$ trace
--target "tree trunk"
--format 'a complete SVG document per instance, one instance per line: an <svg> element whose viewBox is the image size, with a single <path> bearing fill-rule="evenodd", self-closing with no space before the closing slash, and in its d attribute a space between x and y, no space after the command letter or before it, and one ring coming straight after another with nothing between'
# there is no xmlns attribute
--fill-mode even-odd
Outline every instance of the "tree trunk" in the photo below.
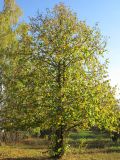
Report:
<svg viewBox="0 0 120 160"><path fill-rule="evenodd" d="M52 156L54 159L55 160L59 159L63 156L64 152L64 145L63 130L61 125L58 129L56 129L55 133L54 137L55 135L53 150L53 156Z"/></svg>
<svg viewBox="0 0 120 160"><path fill-rule="evenodd" d="M53 154L52 158L55 160L57 160L61 158L63 156L64 152L64 137L63 135L64 131L64 127L62 126L62 122L61 124L57 126L55 130L53 132L53 145L52 150ZM62 105L61 97L62 97L61 93L61 89L64 82L64 80L62 80L63 76L63 75L62 71L63 73L62 67L60 61L58 64L58 71L56 79L56 81L58 85L58 90L57 105L56 110L56 114L59 118L59 116L62 117L63 108Z"/></svg>

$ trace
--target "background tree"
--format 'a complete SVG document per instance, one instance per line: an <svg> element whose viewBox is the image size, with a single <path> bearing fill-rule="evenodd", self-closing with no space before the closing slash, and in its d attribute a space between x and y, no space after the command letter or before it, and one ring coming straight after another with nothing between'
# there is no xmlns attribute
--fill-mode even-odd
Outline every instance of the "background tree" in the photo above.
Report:
<svg viewBox="0 0 120 160"><path fill-rule="evenodd" d="M17 43L16 38L16 31L17 25L16 27L19 18L22 13L20 9L16 4L14 0L5 0L4 3L4 7L2 12L0 12L0 48L0 89L0 107L6 106L5 105L5 104L9 96L8 97L7 90L8 92L7 84L9 84L11 80L12 66L14 66L15 65L14 60L13 61L15 55L13 55L13 53Z"/></svg>

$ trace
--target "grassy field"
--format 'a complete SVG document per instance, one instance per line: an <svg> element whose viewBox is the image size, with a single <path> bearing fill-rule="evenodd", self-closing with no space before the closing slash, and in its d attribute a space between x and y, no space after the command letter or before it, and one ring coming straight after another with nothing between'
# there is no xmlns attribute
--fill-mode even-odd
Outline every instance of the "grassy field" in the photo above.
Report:
<svg viewBox="0 0 120 160"><path fill-rule="evenodd" d="M120 141L117 143L113 143L108 136L108 135L100 133L98 134L86 131L83 132L77 133L72 133L70 134L68 139L66 140L68 144L66 153L65 154L62 159L63 160L120 160ZM21 143L19 143L11 145L10 144L8 145L2 144L4 145L0 146L0 160L47 160L51 159L49 157L48 151L49 141L48 143L47 139L42 139L30 138L25 140Z"/></svg>

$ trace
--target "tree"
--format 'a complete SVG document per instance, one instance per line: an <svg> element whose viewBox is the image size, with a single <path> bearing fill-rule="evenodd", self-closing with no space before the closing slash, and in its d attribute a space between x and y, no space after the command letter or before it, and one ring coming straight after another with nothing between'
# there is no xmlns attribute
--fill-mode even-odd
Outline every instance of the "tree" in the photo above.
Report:
<svg viewBox="0 0 120 160"><path fill-rule="evenodd" d="M2 12L0 12L0 48L0 110L4 106L6 102L8 97L7 98L7 93L8 87L7 89L7 84L9 84L11 76L10 73L12 69L11 65L12 66L14 66L12 63L14 58L13 54L13 50L15 49L17 43L16 38L16 32L17 24L18 20L22 13L20 9L16 4L14 0L4 0L4 7Z"/></svg>
<svg viewBox="0 0 120 160"><path fill-rule="evenodd" d="M52 149L54 158L60 158L64 152L64 135L71 129L77 126L84 127L88 127L93 125L97 123L98 116L101 120L101 124L105 125L104 121L100 117L102 113L97 111L100 110L101 112L101 107L104 108L105 113L109 113L110 115L109 109L112 108L111 113L116 106L116 101L112 87L110 87L109 80L107 80L107 60L104 61L104 54L106 51L106 43L103 39L97 27L92 28L84 22L78 20L75 14L71 12L69 8L67 8L62 4L56 5L52 11L48 10L45 16L38 13L38 16L35 18L31 18L31 32L34 38L35 48L35 57L36 65L35 65L38 69L38 73L43 73L43 76L38 79L37 83L39 83L44 79L39 90L40 110L45 112L45 118L44 125L52 128L52 140L53 144ZM107 114L105 114L103 119L105 120Z"/></svg>
<svg viewBox="0 0 120 160"><path fill-rule="evenodd" d="M88 128L96 124L100 127L112 125L117 123L116 119L111 123L108 115L112 115L116 108L117 102L114 95L115 95L114 90L110 85L107 74L107 61L104 57L106 50L106 43L102 37L100 32L96 25L93 29L84 22L78 20L76 14L72 13L70 9L61 4L54 6L53 10L48 10L45 15L38 14L36 18L31 18L31 22L29 25L23 24L18 28L16 36L16 42L10 50L7 49L10 56L11 61L8 65L12 67L6 72L10 81L5 78L6 82L6 86L5 91L8 98L5 100L5 104L2 111L2 118L4 116L3 127L9 129L25 129L39 127L42 129L48 128L51 130L52 156L56 159L60 158L64 153L64 138L69 131L77 126L81 128ZM108 120L105 122L106 116ZM111 126L111 130L113 130L112 126Z"/></svg>

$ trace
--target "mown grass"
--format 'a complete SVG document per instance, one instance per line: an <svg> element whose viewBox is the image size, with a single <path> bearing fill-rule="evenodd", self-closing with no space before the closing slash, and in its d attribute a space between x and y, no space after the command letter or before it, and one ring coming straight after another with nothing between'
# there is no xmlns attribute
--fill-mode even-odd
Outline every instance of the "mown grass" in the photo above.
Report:
<svg viewBox="0 0 120 160"><path fill-rule="evenodd" d="M85 131L83 132L77 133L75 132L70 134L67 140L68 145L67 148L66 152L62 159L63 160L120 160L120 141L119 139L118 143L113 143L110 139L107 134L99 133L100 134L93 133L89 131ZM50 160L48 150L49 152L49 141L45 139L39 139L34 138L30 139L27 139L25 140L21 143L14 145L6 145L0 146L0 160Z"/></svg>

